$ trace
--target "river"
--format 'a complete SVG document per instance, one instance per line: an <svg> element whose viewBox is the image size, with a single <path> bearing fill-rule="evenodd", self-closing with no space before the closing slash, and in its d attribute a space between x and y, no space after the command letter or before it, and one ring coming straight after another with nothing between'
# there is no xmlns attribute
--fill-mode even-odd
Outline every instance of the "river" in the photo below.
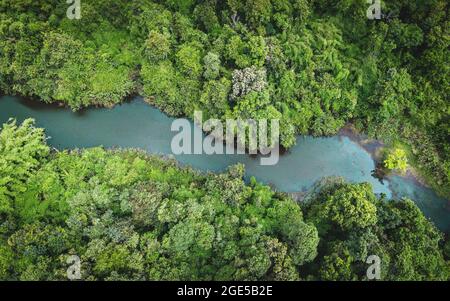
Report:
<svg viewBox="0 0 450 301"><path fill-rule="evenodd" d="M341 176L352 182L369 182L373 187L375 193L398 199L405 197L413 199L426 216L444 232L450 232L450 207L448 201L437 196L435 192L411 179L393 175L382 183L370 175L375 168L375 164L370 154L357 143L344 136L339 136L319 138L301 136L297 138L297 144L286 153L281 156L278 164L271 166L262 166L259 159L244 155L180 155L174 156L179 162L204 171L224 171L230 164L243 163L246 168L246 177L255 176L257 180L270 185L279 191L290 192L299 192L306 191L319 179L326 176ZM75 113L69 109L17 97L3 96L0 100L0 122L4 123L11 117L21 121L30 117L36 119L36 125L45 129L49 138L48 143L58 149L88 148L101 145L107 148L139 148L155 154L171 154L171 140L176 133L170 130L173 119L145 102L139 97L110 109L102 108L90 108Z"/></svg>

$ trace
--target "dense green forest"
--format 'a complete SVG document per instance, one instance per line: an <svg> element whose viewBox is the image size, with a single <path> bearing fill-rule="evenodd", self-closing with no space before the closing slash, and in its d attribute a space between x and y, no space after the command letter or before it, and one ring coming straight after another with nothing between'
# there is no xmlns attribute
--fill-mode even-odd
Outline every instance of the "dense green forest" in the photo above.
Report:
<svg viewBox="0 0 450 301"><path fill-rule="evenodd" d="M444 245L443 236L410 200L392 201L376 198L369 184L349 184L338 178L326 178L315 186L300 205L286 195L276 192L252 179L249 184L243 181L243 165L232 166L223 174L203 174L186 167L179 167L176 161L148 154L138 150L105 150L101 148L67 151L56 151L47 146L44 130L35 127L29 118L19 125L13 120L3 125L0 135L0 280L67 280L68 255L78 255L81 260L81 277L86 280L356 280L366 280L366 256L375 254L381 258L381 280L449 280L450 246Z"/></svg>
<svg viewBox="0 0 450 301"><path fill-rule="evenodd" d="M191 117L194 110L202 110L208 117L229 118L279 118L281 122L281 144L288 149L293 145L297 134L334 135L347 121L368 134L405 150L411 162L440 194L450 198L449 51L449 6L447 0L406 0L382 1L382 19L369 20L366 15L369 4L364 0L203 0L143 0L131 1L81 0L81 20L72 20L66 17L67 4L63 1L0 0L0 90L4 93L26 95L47 102L61 102L76 110L90 105L111 106L138 92L150 102L170 115Z"/></svg>

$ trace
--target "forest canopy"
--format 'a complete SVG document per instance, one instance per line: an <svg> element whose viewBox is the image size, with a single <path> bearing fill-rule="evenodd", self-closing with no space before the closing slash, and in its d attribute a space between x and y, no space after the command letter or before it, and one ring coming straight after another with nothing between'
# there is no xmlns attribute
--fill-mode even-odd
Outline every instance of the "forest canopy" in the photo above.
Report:
<svg viewBox="0 0 450 301"><path fill-rule="evenodd" d="M137 94L169 115L192 117L195 109L203 111L205 118L280 119L281 144L286 150L295 144L297 135L333 136L347 123L395 148L387 155L384 164L387 169L405 170L410 163L444 197L450 198L449 3L445 0L406 0L382 1L382 19L371 20L365 15L369 5L365 0L81 0L81 19L68 19L66 1L0 0L0 93L26 96L48 103L61 103L76 111L89 106L113 106ZM366 280L367 257L374 254L381 258L382 280L449 280L450 244L411 200L394 201L375 195L368 183L350 184L339 178L326 178L319 182L300 203L256 181L244 181L245 168L238 164L222 174L202 174L166 158L150 155L138 150L106 150L100 147L82 150L54 151L47 145L44 130L36 127L31 119L18 124L12 119L0 131L0 280L66 280L67 256L80 256L83 280Z"/></svg>

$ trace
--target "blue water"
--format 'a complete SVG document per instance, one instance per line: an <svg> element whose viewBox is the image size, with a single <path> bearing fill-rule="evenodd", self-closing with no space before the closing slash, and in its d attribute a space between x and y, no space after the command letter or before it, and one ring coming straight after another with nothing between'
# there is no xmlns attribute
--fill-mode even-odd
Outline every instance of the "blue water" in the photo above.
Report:
<svg viewBox="0 0 450 301"><path fill-rule="evenodd" d="M305 191L321 178L327 176L341 176L352 182L368 182L372 184L375 193L397 198L407 197L412 198L428 217L441 229L445 231L450 230L450 211L447 201L438 197L433 191L405 178L395 177L382 183L371 176L371 171L375 169L375 165L369 153L347 137L341 136L323 138L298 137L296 146L280 157L278 164L271 166L261 166L259 158L252 158L247 155L179 155L174 157L182 163L204 171L223 171L232 164L242 163L246 166L246 176L254 176L260 181L271 185L278 190L288 192ZM94 108L75 113L68 109L25 100L15 97L5 96L0 98L0 122L4 122L13 117L20 121L30 117L34 118L38 127L46 128L46 134L51 137L48 141L51 145L59 149L87 148L101 145L107 148L117 147L126 148L141 148L151 153L164 154L171 154L171 140L176 133L170 130L172 119L157 109L147 104L139 97L112 109ZM195 131L201 131L194 127Z"/></svg>

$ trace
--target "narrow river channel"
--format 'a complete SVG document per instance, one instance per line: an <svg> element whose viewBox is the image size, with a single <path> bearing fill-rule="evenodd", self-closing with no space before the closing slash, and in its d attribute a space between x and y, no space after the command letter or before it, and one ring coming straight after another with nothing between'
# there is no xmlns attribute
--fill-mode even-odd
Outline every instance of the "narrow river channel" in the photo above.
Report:
<svg viewBox="0 0 450 301"><path fill-rule="evenodd" d="M435 192L411 179L398 176L393 176L382 183L370 175L375 168L375 164L369 153L357 143L344 136L317 138L307 136L297 138L297 144L285 154L281 156L278 164L271 166L261 166L259 158L252 158L247 155L180 155L175 157L179 162L204 171L224 171L230 164L243 163L246 167L246 177L253 176L260 181L271 185L278 190L286 192L299 192L306 191L320 178L328 176L341 176L352 182L368 182L372 184L375 193L398 199L405 197L413 199L426 216L445 232L450 232L450 208L448 200L438 197ZM37 126L44 128L49 138L48 143L58 149L88 148L96 146L128 148L140 148L152 153L171 155L171 140L176 133L170 130L173 119L155 108L147 104L139 97L112 109L92 108L74 113L69 109L4 95L0 100L0 122L4 123L11 117L21 121L27 118L35 118Z"/></svg>

